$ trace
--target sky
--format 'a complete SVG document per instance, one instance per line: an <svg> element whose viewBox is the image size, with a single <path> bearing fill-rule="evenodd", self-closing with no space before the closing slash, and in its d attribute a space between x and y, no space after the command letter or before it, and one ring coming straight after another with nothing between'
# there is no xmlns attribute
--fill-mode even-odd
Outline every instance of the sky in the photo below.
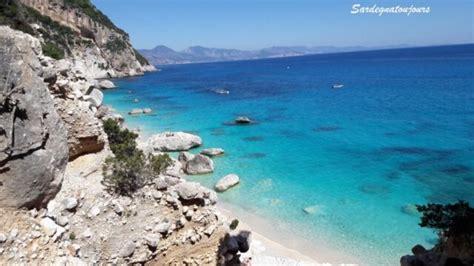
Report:
<svg viewBox="0 0 474 266"><path fill-rule="evenodd" d="M317 0L93 0L91 1L117 25L129 33L133 46L143 49L149 49L161 44L177 50L196 45L219 48L230 48L250 50L274 46L292 46L296 45L313 46L334 46L341 47L354 46L379 47L397 45L408 45L417 46L468 43L474 43L474 0ZM385 14L381 16L374 14L350 14L355 4L365 7L371 7L375 4L380 7L404 6L429 7L431 12L422 14Z"/></svg>

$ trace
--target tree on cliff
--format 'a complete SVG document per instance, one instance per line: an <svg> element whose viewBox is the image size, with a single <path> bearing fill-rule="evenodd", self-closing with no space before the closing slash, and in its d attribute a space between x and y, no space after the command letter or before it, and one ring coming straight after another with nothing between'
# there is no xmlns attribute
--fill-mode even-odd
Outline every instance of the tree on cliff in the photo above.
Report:
<svg viewBox="0 0 474 266"><path fill-rule="evenodd" d="M160 174L173 163L170 157L166 154L154 155L150 154L146 156L143 151L137 148L136 139L138 135L126 129L122 129L118 123L111 119L104 121L104 130L108 136L110 147L115 156L107 158L103 168L104 179L103 183L111 192L125 195L132 196L135 191Z"/></svg>

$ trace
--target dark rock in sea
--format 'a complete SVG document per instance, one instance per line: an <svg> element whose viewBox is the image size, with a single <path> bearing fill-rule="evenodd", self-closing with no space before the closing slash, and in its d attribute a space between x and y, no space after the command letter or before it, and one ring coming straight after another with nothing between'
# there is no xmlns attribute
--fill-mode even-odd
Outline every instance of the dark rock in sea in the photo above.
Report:
<svg viewBox="0 0 474 266"><path fill-rule="evenodd" d="M465 182L470 183L474 183L474 175L470 176L464 177L461 179Z"/></svg>
<svg viewBox="0 0 474 266"><path fill-rule="evenodd" d="M388 180L395 180L400 179L400 174L401 173L397 172L393 171L395 172L390 172L385 175L385 178Z"/></svg>
<svg viewBox="0 0 474 266"><path fill-rule="evenodd" d="M387 187L379 185L374 184L370 184L368 185L364 185L359 187L359 190L365 193L370 194L385 194L391 191L387 188Z"/></svg>
<svg viewBox="0 0 474 266"><path fill-rule="evenodd" d="M266 154L264 153L248 153L244 155L243 154L242 158L255 159L262 158L266 157Z"/></svg>
<svg viewBox="0 0 474 266"><path fill-rule="evenodd" d="M236 124L249 124L254 122L249 118L244 116L239 116L241 117L238 117L234 120Z"/></svg>
<svg viewBox="0 0 474 266"><path fill-rule="evenodd" d="M225 132L223 128L214 128L213 130L212 128L211 135L216 136L220 136L225 135Z"/></svg>
<svg viewBox="0 0 474 266"><path fill-rule="evenodd" d="M313 131L318 132L331 132L340 130L343 128L336 126L323 126L321 127L320 127L313 129Z"/></svg>
<svg viewBox="0 0 474 266"><path fill-rule="evenodd" d="M297 139L298 138L303 138L307 136L302 132L300 131L290 130L281 130L279 133L283 136L287 138Z"/></svg>
<svg viewBox="0 0 474 266"><path fill-rule="evenodd" d="M263 141L264 139L264 137L258 136L252 136L250 137L246 137L242 138L242 140L254 142Z"/></svg>
<svg viewBox="0 0 474 266"><path fill-rule="evenodd" d="M430 156L440 158L445 158L448 156L452 155L455 151L453 150L435 149L420 147L409 147L399 146L396 146L392 147L387 147L380 149L377 153L381 155L409 155L426 156Z"/></svg>
<svg viewBox="0 0 474 266"><path fill-rule="evenodd" d="M446 174L451 175L465 174L470 172L473 170L469 167L464 165L454 165L446 168L444 168L440 171Z"/></svg>

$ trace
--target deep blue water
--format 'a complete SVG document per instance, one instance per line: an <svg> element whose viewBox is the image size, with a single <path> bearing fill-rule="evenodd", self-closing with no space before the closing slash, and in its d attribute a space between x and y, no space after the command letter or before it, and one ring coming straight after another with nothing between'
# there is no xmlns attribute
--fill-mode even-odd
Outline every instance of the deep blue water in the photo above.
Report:
<svg viewBox="0 0 474 266"><path fill-rule="evenodd" d="M291 225L291 230L297 235L332 248L343 250L371 265L397 265L401 255L408 253L413 245L419 243L429 247L435 239L434 232L418 227L419 217L405 214L400 210L404 205L431 202L452 202L462 198L474 204L474 45L376 51L263 60L201 64L162 66L162 71L115 81L120 89L107 91L105 101L126 117L127 125L133 128L139 127L148 134L164 131L188 131L200 135L204 141L204 147L222 147L227 155L215 159L215 174L190 178L211 187L222 176L229 173L238 173L242 181L239 187L220 195L221 199L243 207L261 216ZM151 107L157 112L153 115L132 117L125 114L129 109ZM241 115L245 115L259 122L248 126L236 126L226 123ZM320 210L314 215L306 215L302 209L314 205ZM214 89L228 89L229 95L215 94ZM344 83L343 89L332 89L334 83ZM140 103L131 103L136 97Z"/></svg>

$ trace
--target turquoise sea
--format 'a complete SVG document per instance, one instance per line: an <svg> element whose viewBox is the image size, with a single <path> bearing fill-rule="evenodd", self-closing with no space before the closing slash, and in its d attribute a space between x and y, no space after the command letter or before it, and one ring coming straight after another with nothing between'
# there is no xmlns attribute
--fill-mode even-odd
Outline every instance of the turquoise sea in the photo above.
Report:
<svg viewBox="0 0 474 266"><path fill-rule="evenodd" d="M352 255L368 265L398 265L400 256L409 253L412 246L418 243L430 248L437 239L432 231L418 227L419 216L403 213L402 206L432 202L446 203L462 199L474 204L474 45L451 46L375 51L234 62L160 66L161 71L126 79L114 80L119 89L106 91L104 100L124 116L128 127L139 128L147 135L164 131L185 131L197 134L205 140L202 148L219 147L225 149L226 155L214 159L216 170L213 174L189 178L210 187L222 176L232 172L241 176L241 185L220 195L220 199L239 206L269 220L290 225L291 234ZM258 122L247 126L237 126L230 123L235 117L244 115ZM128 116L129 109L150 107L155 111L152 115ZM302 210L313 205L316 213L310 216ZM333 89L332 84L345 84L342 89ZM220 89L229 90L229 94L215 93Z"/></svg>

